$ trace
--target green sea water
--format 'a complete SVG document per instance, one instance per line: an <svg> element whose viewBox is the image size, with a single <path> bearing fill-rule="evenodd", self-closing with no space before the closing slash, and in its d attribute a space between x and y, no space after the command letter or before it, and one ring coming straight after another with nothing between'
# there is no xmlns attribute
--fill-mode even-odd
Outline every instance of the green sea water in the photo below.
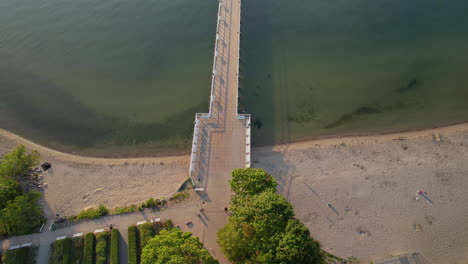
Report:
<svg viewBox="0 0 468 264"><path fill-rule="evenodd" d="M207 111L208 106L216 24L217 1L167 0L104 1L36 0L1 0L0 5L0 127L47 145L62 150L93 155L149 155L186 150L191 144L192 124L197 111Z"/></svg>
<svg viewBox="0 0 468 264"><path fill-rule="evenodd" d="M426 128L468 121L468 1L458 0L439 1L433 0L396 1L392 0L330 0L326 1L280 0L245 0L243 5L241 81L241 104L245 112L252 113L255 121L254 144L280 143L336 135L356 135L392 132Z"/></svg>
<svg viewBox="0 0 468 264"><path fill-rule="evenodd" d="M12 131L42 144L64 151L88 155L117 156L154 155L187 151L190 146L195 113L208 111L217 8L217 0L137 0L133 1L1 0L0 5L0 127ZM241 110L252 114L255 122L254 141L256 145L286 142L333 135L381 133L423 128L468 121L468 3L460 0L437 1L433 0L396 1L344 0L315 1L291 0L244 0L242 12L240 104Z"/></svg>

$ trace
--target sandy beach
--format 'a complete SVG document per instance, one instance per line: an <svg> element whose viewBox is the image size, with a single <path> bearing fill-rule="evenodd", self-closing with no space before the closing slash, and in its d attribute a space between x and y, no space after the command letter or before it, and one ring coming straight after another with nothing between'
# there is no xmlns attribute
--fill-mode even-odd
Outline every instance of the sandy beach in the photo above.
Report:
<svg viewBox="0 0 468 264"><path fill-rule="evenodd" d="M253 148L253 166L265 168L279 180L279 190L293 203L297 217L309 227L314 238L320 241L324 249L342 258L355 257L362 263L396 254L418 252L434 264L466 264L468 260L468 176L468 123L434 129L376 136L336 138L309 141L279 146ZM38 151L43 159L53 163L53 172L44 174L44 180L47 184L42 202L48 216L74 214L86 207L101 204L112 207L137 203L151 197L166 197L174 193L187 178L189 156L123 159L88 158L57 152L33 143L0 129L0 155L22 143L29 149ZM424 196L417 194L418 189L427 192Z"/></svg>
<svg viewBox="0 0 468 264"><path fill-rule="evenodd" d="M82 157L52 150L24 139L6 131L0 129L0 154L6 153L17 145L22 143L30 150L37 150L41 156L41 161L49 161L52 165L52 170L43 174L43 180L46 185L42 191L43 195L42 204L46 214L50 219L57 214L64 216L75 214L88 207L103 204L109 208L139 203L150 198L164 198L174 194L181 185L188 177L188 170L189 156L178 156L147 158L137 158L115 159Z"/></svg>
<svg viewBox="0 0 468 264"><path fill-rule="evenodd" d="M280 190L294 206L297 217L309 227L314 238L321 242L323 248L331 253L344 258L355 257L362 263L392 255L407 253L418 252L432 264L468 264L468 125L462 124L443 128L421 131L378 136L339 138L305 142L281 146L257 148L253 153L254 166L264 168L275 176L280 182ZM428 192L424 196L417 194L418 190Z"/></svg>

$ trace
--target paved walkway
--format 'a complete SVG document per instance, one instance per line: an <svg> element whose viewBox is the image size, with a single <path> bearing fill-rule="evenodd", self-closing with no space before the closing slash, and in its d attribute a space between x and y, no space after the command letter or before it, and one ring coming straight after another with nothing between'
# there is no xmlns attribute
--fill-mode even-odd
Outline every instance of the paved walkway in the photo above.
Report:
<svg viewBox="0 0 468 264"><path fill-rule="evenodd" d="M121 231L121 248L120 253L121 263L127 263L127 228L139 221L146 220L156 217L171 219L175 224L179 224L184 231L190 231L201 239L210 253L222 263L228 263L221 252L217 243L217 232L227 221L227 216L223 209L229 205L231 194L228 182L233 169L250 166L250 115L238 115L238 87L241 5L240 0L220 0L219 5L211 96L209 113L196 115L195 124L190 175L197 187L204 188L204 192L199 193L198 201L185 203L177 207L155 212L150 210L124 215L110 216L95 220L85 222L53 231L48 231L46 225L44 233L14 237L1 241L2 252L14 245L31 242L39 246L37 264L44 264L48 262L50 245L60 236L71 236L75 233L86 233L106 227L112 224ZM204 213L200 214L201 201L205 201ZM193 226L189 227L184 224L188 220L193 221Z"/></svg>

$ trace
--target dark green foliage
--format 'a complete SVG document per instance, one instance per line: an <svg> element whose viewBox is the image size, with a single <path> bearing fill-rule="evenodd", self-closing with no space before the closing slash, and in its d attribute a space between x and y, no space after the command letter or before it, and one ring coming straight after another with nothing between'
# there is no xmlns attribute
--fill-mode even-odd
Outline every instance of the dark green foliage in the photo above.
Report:
<svg viewBox="0 0 468 264"><path fill-rule="evenodd" d="M27 153L24 146L19 146L0 159L0 237L15 235L21 235L35 232L39 226L43 223L44 219L40 208L37 203L41 196L39 192L34 192L23 194L19 188L19 184L16 180L17 176L28 173L33 166L38 162L39 156L36 152Z"/></svg>
<svg viewBox="0 0 468 264"><path fill-rule="evenodd" d="M145 223L143 224L138 226L139 230L140 238L140 242L141 248L144 248L147 242L155 235L155 231L154 227L152 223Z"/></svg>
<svg viewBox="0 0 468 264"><path fill-rule="evenodd" d="M119 233L118 229L114 229L111 231L110 246L110 258L109 263L112 264L119 264Z"/></svg>
<svg viewBox="0 0 468 264"><path fill-rule="evenodd" d="M149 208L156 207L156 204L157 206L155 199L153 198L151 198L142 203L142 208Z"/></svg>
<svg viewBox="0 0 468 264"><path fill-rule="evenodd" d="M269 190L273 192L276 191L277 184L275 178L264 170L263 169L247 168L243 168L241 169L237 169L232 172L232 178L230 181L231 190L237 195L249 195L258 194L264 191Z"/></svg>
<svg viewBox="0 0 468 264"><path fill-rule="evenodd" d="M129 227L128 228L128 264L137 264L139 263L138 258L139 260L139 252L138 247L139 249L138 241L139 241L138 237L137 228L136 226L131 226Z"/></svg>
<svg viewBox="0 0 468 264"><path fill-rule="evenodd" d="M50 258L49 259L49 264L70 264L71 262L72 241L69 237L64 239L55 241L51 246Z"/></svg>
<svg viewBox="0 0 468 264"><path fill-rule="evenodd" d="M37 248L33 247L25 247L13 250L8 250L3 257L3 263L6 264L34 264L36 263L35 259L37 251Z"/></svg>
<svg viewBox="0 0 468 264"><path fill-rule="evenodd" d="M20 145L7 154L5 154L1 161L0 170L0 177L5 178L9 178L14 179L18 175L25 174L34 166L38 163L39 159L39 155L37 152L33 152L27 153L26 148L22 145Z"/></svg>
<svg viewBox="0 0 468 264"><path fill-rule="evenodd" d="M96 247L95 251L96 259L96 264L106 264L107 262L109 249L108 245L109 237L109 233L105 232L102 232L96 235Z"/></svg>
<svg viewBox="0 0 468 264"><path fill-rule="evenodd" d="M173 229L169 231L163 229L159 235L151 239L144 248L142 254L142 264L164 264L168 263L175 264L197 264L201 263L208 264L214 264L218 263L203 246L203 245L197 237L193 237L191 233L182 231L178 229Z"/></svg>
<svg viewBox="0 0 468 264"><path fill-rule="evenodd" d="M275 264L319 264L323 263L319 244L312 239L308 230L304 225L294 218L292 205L282 196L276 193L276 182L271 175L260 169L238 169L233 172L233 178L230 183L232 189L236 194L231 202L229 222L218 233L218 241L224 254L234 264L248 263Z"/></svg>
<svg viewBox="0 0 468 264"><path fill-rule="evenodd" d="M28 234L36 231L38 227L45 221L41 210L37 202L42 195L38 192L31 192L20 196L18 196L13 200L8 201L5 208L0 211L0 235L4 236Z"/></svg>
<svg viewBox="0 0 468 264"><path fill-rule="evenodd" d="M277 248L277 255L276 257L277 263L283 264L294 263L322 263L322 259L320 247L319 243L315 241L310 237L310 233L308 229L302 223L295 219L291 219L288 223L285 234L283 236Z"/></svg>
<svg viewBox="0 0 468 264"><path fill-rule="evenodd" d="M164 222L164 227L166 230L170 230L174 227L173 223L170 219Z"/></svg>
<svg viewBox="0 0 468 264"><path fill-rule="evenodd" d="M72 247L71 264L82 264L83 262L83 254L84 242L84 238L82 237L74 237L76 238L72 238Z"/></svg>
<svg viewBox="0 0 468 264"><path fill-rule="evenodd" d="M108 211L106 207L102 205L101 205L97 208L90 208L86 210L81 211L79 214L74 217L74 220L91 219L95 219L104 216L108 214Z"/></svg>
<svg viewBox="0 0 468 264"><path fill-rule="evenodd" d="M21 191L19 187L19 183L17 181L7 178L0 178L0 210L4 209L9 201L14 200L17 196L21 195Z"/></svg>
<svg viewBox="0 0 468 264"><path fill-rule="evenodd" d="M83 264L94 264L95 256L95 238L93 233L89 233L84 236L84 243L83 260Z"/></svg>

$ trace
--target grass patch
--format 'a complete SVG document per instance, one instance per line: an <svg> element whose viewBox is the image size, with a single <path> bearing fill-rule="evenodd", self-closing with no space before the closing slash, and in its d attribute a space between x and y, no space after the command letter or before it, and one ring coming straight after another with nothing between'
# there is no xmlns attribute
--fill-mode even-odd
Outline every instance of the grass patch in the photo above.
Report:
<svg viewBox="0 0 468 264"><path fill-rule="evenodd" d="M181 192L179 192L175 194L168 199L171 201L181 201L188 198L189 197L189 193L185 191Z"/></svg>
<svg viewBox="0 0 468 264"><path fill-rule="evenodd" d="M117 207L112 211L111 215L123 214L133 212L139 211L139 208L135 205L131 205L127 206L123 206Z"/></svg>
<svg viewBox="0 0 468 264"><path fill-rule="evenodd" d="M119 233L118 229L114 229L111 231L110 246L110 258L109 263L112 264L119 264Z"/></svg>
<svg viewBox="0 0 468 264"><path fill-rule="evenodd" d="M37 251L37 247L24 247L18 249L10 250L6 251L5 255L3 257L3 263L6 264L36 264L35 259Z"/></svg>
<svg viewBox="0 0 468 264"><path fill-rule="evenodd" d="M142 203L141 207L144 208L152 208L157 206L157 203L155 199L153 198L151 198Z"/></svg>
<svg viewBox="0 0 468 264"><path fill-rule="evenodd" d="M84 238L82 237L74 237L76 238L72 238L72 245L71 258L71 262L69 263L76 264L82 264L83 262L83 254Z"/></svg>
<svg viewBox="0 0 468 264"><path fill-rule="evenodd" d="M85 235L84 240L83 262L83 264L94 264L95 254L95 238L93 233L89 233Z"/></svg>
<svg viewBox="0 0 468 264"><path fill-rule="evenodd" d="M131 226L129 227L128 228L128 264L138 264L139 255L139 251L138 249L139 247L138 243L139 239L138 238L138 231L136 226Z"/></svg>
<svg viewBox="0 0 468 264"><path fill-rule="evenodd" d="M179 187L178 192L182 192L187 190L195 188L194 187L193 183L191 179L192 178L189 178Z"/></svg>
<svg viewBox="0 0 468 264"><path fill-rule="evenodd" d="M71 220L93 219L94 219L107 215L109 212L107 208L105 206L101 205L97 208L90 208L86 210L81 211L79 214L71 218L73 219Z"/></svg>
<svg viewBox="0 0 468 264"><path fill-rule="evenodd" d="M96 247L95 252L96 260L95 264L105 264L107 263L109 248L108 244L109 240L109 233L105 232L102 232L96 235Z"/></svg>
<svg viewBox="0 0 468 264"><path fill-rule="evenodd" d="M147 243L155 234L155 229L153 224L151 223L145 223L143 224L138 226L139 230L140 238L141 251L144 248Z"/></svg>

